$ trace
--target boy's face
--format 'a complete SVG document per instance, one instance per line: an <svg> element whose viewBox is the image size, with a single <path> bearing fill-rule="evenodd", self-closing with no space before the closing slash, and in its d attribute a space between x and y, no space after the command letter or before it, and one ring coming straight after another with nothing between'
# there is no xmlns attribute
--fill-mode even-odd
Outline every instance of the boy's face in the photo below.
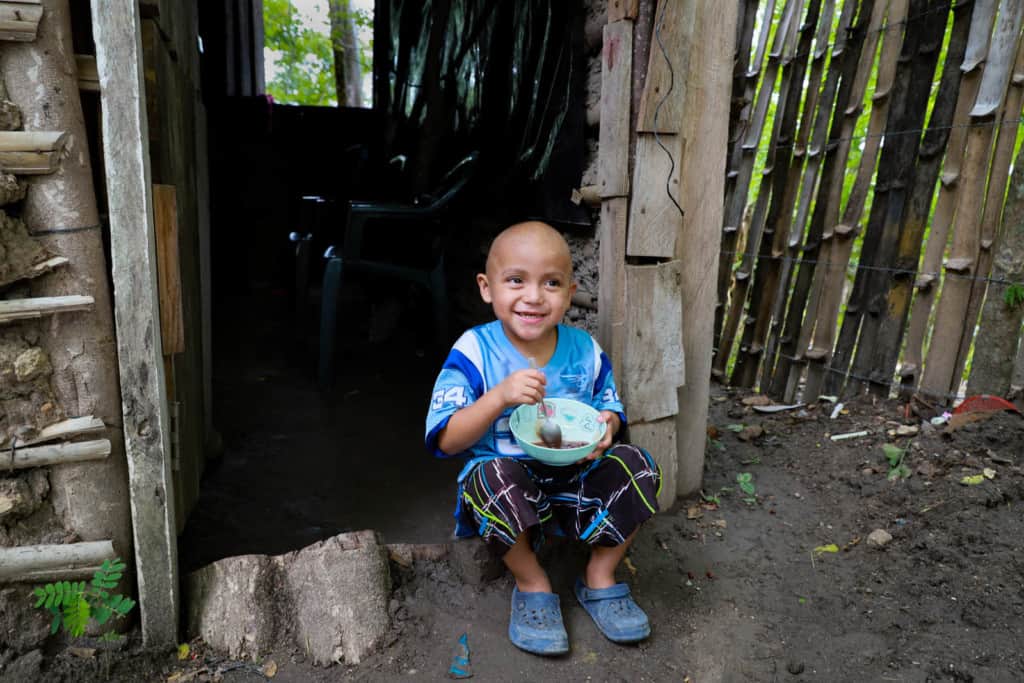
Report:
<svg viewBox="0 0 1024 683"><path fill-rule="evenodd" d="M522 230L513 229L502 234L493 244L488 260L486 273L476 276L482 299L492 305L495 315L502 323L507 337L522 351L542 350L556 339L556 328L569 308L576 285L572 280L571 258L564 240L552 229L546 226L534 228L528 226Z"/></svg>

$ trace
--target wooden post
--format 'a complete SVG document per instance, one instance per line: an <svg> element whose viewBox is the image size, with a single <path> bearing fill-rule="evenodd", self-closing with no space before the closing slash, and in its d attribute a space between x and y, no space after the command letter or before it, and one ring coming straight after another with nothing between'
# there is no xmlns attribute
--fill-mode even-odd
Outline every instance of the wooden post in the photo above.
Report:
<svg viewBox="0 0 1024 683"><path fill-rule="evenodd" d="M683 161L681 203L685 208L682 238L678 241L677 256L681 260L683 347L690 351L686 364L685 385L678 392L677 438L678 468L676 487L679 496L689 495L699 490L702 479L709 401L712 345L716 297L716 276L722 220L732 64L738 8L737 0L719 3L698 2L694 35L702 37L692 45L687 87L687 104L683 121L683 138L688 141L686 155Z"/></svg>
<svg viewBox="0 0 1024 683"><path fill-rule="evenodd" d="M135 552L143 642L148 646L168 646L177 643L178 589L175 526L171 505L174 499L171 475L169 427L158 310L156 253L142 61L139 5L133 0L94 0L91 7L101 93L103 141L108 198L118 351Z"/></svg>

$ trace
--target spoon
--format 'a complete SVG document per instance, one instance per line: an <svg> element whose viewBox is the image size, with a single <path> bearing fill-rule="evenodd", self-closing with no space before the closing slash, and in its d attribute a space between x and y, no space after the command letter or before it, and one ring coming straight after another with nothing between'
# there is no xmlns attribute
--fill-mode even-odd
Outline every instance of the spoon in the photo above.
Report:
<svg viewBox="0 0 1024 683"><path fill-rule="evenodd" d="M542 400L538 403L536 427L536 432L546 446L557 449L561 447L562 441L562 433L559 425L554 421L548 419L546 403ZM528 359L531 369L539 369L536 362L535 358L529 357Z"/></svg>

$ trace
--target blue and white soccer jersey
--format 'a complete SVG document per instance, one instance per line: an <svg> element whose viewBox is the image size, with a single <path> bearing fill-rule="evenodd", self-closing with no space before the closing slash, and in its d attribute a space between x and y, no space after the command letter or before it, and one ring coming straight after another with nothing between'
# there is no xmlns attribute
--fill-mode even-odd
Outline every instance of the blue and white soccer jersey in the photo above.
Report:
<svg viewBox="0 0 1024 683"><path fill-rule="evenodd" d="M474 402L512 373L529 367L528 359L519 352L506 336L499 320L469 329L462 335L451 350L435 383L427 416L425 441L428 449L440 458L459 454L444 453L438 446L438 436L456 411ZM546 376L546 396L570 398L589 404L596 409L617 412L624 426L626 422L623 406L617 392L609 360L595 340L584 330L559 324L556 349L548 364L541 369ZM516 442L509 427L509 418L515 406L504 411L481 438L464 455L475 458L508 456L528 458Z"/></svg>

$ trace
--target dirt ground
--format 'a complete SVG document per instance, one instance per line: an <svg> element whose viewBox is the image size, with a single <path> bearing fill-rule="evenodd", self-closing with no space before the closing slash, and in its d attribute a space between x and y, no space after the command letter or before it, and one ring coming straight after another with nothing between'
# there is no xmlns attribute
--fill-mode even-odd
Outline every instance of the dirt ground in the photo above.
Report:
<svg viewBox="0 0 1024 683"><path fill-rule="evenodd" d="M448 561L420 562L410 569L393 565L392 631L383 649L356 666L313 667L300 649L286 645L260 662L232 661L194 641L184 660L172 652L141 650L135 630L119 649L73 652L59 642L19 657L0 653L0 681L283 681L287 682L444 680L460 635L467 634L473 678L483 681L920 681L1024 681L1024 418L1012 412L991 413L984 420L934 426L896 401L858 400L833 417L829 402L767 414L754 410L750 395L713 388L703 497L681 501L646 524L620 572L652 619L653 636L638 646L618 646L603 639L572 595L571 586L585 559L582 550L564 542L546 549L545 558L561 600L573 651L551 660L518 651L507 640L510 582L507 576L478 585L466 584ZM351 528L378 527L386 542L449 542L454 468L422 452L423 403L437 365L412 342L387 348L390 365L367 361L366 348L346 347L336 389L325 400L313 381L314 350L294 340L294 330L242 311L238 339L226 338L217 367L218 419L226 442L222 462L208 471L199 505L180 543L183 572L224 556L244 552L280 553ZM884 443L900 447L906 476L890 479ZM238 341L243 338L289 350L268 355ZM384 489L399 506L371 505ZM737 477L748 473L753 495L741 491ZM878 529L892 536L880 546L868 539ZM868 434L841 441L829 436L861 431ZM900 426L917 427L917 434L895 435Z"/></svg>

